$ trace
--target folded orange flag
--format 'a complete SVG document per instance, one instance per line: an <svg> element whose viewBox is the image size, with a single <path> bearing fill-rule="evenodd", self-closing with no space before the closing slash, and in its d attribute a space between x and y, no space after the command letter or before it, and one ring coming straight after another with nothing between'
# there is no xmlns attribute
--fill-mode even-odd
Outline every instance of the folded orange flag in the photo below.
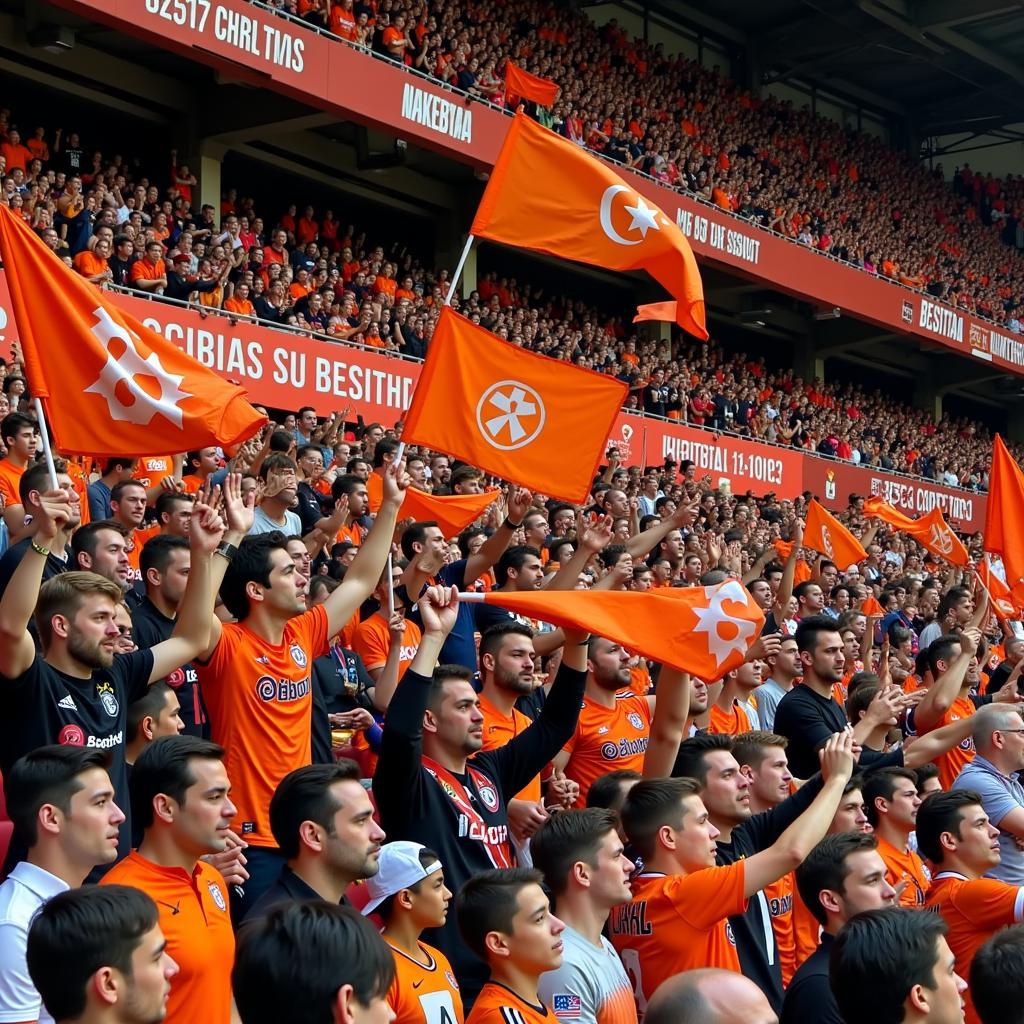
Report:
<svg viewBox="0 0 1024 1024"><path fill-rule="evenodd" d="M804 533L804 545L820 552L836 563L842 572L850 565L863 560L868 556L859 540L821 505L815 499L811 499L808 508Z"/></svg>
<svg viewBox="0 0 1024 1024"><path fill-rule="evenodd" d="M633 319L633 323L651 321L676 323L678 314L678 303L674 300L638 305L636 315Z"/></svg>
<svg viewBox="0 0 1024 1024"><path fill-rule="evenodd" d="M1024 528L1022 524L1024 513L1024 474L1007 449L998 433L994 441L984 533L984 550L1001 556L1006 572L1006 584L1018 604L1024 604Z"/></svg>
<svg viewBox="0 0 1024 1024"><path fill-rule="evenodd" d="M678 302L676 323L706 341L705 306L700 275L689 243L675 222L604 162L522 114L516 115L506 136L470 231L475 236L616 271L647 270Z"/></svg>
<svg viewBox="0 0 1024 1024"><path fill-rule="evenodd" d="M873 595L870 595L861 602L860 611L867 616L881 616L885 614L884 609Z"/></svg>
<svg viewBox="0 0 1024 1024"><path fill-rule="evenodd" d="M871 496L865 500L864 510L867 515L877 518L910 535L935 556L951 564L965 566L969 564L968 551L949 527L937 506L924 516L914 519L907 516L879 497Z"/></svg>
<svg viewBox="0 0 1024 1024"><path fill-rule="evenodd" d="M182 452L213 445L228 447L250 438L267 420L247 402L242 388L227 382L160 335L117 307L103 292L62 263L22 219L0 205L0 246L31 393L41 399L56 447L63 455L105 455L144 456L159 452Z"/></svg>
<svg viewBox="0 0 1024 1024"><path fill-rule="evenodd" d="M441 311L403 428L403 440L440 450L535 491L575 503L584 502L607 448L608 437L628 393L626 384L614 378L510 345L446 307Z"/></svg>
<svg viewBox="0 0 1024 1024"><path fill-rule="evenodd" d="M993 572L987 554L977 567L977 572L980 580L988 591L991 598L993 608L1000 619L1011 620L1019 618L1021 614L1021 607L1014 599L1010 590L1006 583Z"/></svg>
<svg viewBox="0 0 1024 1024"><path fill-rule="evenodd" d="M811 569L803 558L798 558L794 568L794 585L812 579L812 574ZM780 539L775 541L773 546L782 561L787 561L793 549L793 542L787 542Z"/></svg>
<svg viewBox="0 0 1024 1024"><path fill-rule="evenodd" d="M460 594L460 600L481 600L531 618L566 627L584 629L628 647L632 651L654 661L688 671L706 681L714 681L741 664L763 627L764 615L742 584L734 579L711 587L681 588L660 588L643 592L591 591L548 591L514 592L494 591L484 594Z"/></svg>
<svg viewBox="0 0 1024 1024"><path fill-rule="evenodd" d="M477 495L434 496L409 486L406 492L399 514L399 520L411 518L416 522L435 521L441 529L446 539L450 539L477 520L491 504L501 496L500 490L493 489Z"/></svg>
<svg viewBox="0 0 1024 1024"><path fill-rule="evenodd" d="M532 101L544 107L551 107L555 102L559 88L558 84L551 80L531 73L519 67L509 59L506 63L505 79L506 99L516 97Z"/></svg>

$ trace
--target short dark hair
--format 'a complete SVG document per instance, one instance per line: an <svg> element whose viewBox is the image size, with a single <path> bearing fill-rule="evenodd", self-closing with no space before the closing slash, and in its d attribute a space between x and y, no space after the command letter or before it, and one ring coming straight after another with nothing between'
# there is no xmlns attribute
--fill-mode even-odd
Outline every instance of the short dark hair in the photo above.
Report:
<svg viewBox="0 0 1024 1024"><path fill-rule="evenodd" d="M589 788L586 799L586 807L591 808L601 808L619 812L626 796L622 785L627 782L639 782L643 777L640 772L628 769L622 769L609 772L597 779Z"/></svg>
<svg viewBox="0 0 1024 1024"><path fill-rule="evenodd" d="M739 765L747 765L753 768L758 768L767 755L767 747L778 747L785 750L788 745L788 738L765 730L752 730L738 735L734 739L732 746L732 752Z"/></svg>
<svg viewBox="0 0 1024 1024"><path fill-rule="evenodd" d="M508 620L489 627L481 635L479 647L479 658L481 662L485 653L495 656L500 649L506 636L515 635L532 638L534 637L534 630L528 625L517 620Z"/></svg>
<svg viewBox="0 0 1024 1024"><path fill-rule="evenodd" d="M127 480L118 482L111 490L109 502L120 502L125 491L130 488L135 487L142 489L145 493L145 487L140 480Z"/></svg>
<svg viewBox="0 0 1024 1024"><path fill-rule="evenodd" d="M613 811L597 808L571 810L550 816L533 837L530 844L530 851L534 866L543 873L546 885L556 897L566 890L570 873L574 864L581 861L595 867L597 850L606 836L617 831L618 817Z"/></svg>
<svg viewBox="0 0 1024 1024"><path fill-rule="evenodd" d="M1024 1018L1024 926L1019 924L1001 929L976 951L970 965L969 987L974 1007L983 1024L1019 1024Z"/></svg>
<svg viewBox="0 0 1024 1024"><path fill-rule="evenodd" d="M91 522L82 526L76 530L71 539L71 546L76 566L78 557L83 552L94 558L99 544L98 536L101 531L110 530L125 538L129 533L122 524L112 519L105 519Z"/></svg>
<svg viewBox="0 0 1024 1024"><path fill-rule="evenodd" d="M297 470L297 465L295 460L285 453L277 452L271 452L264 460L259 469L259 479L266 481L270 471L289 470Z"/></svg>
<svg viewBox="0 0 1024 1024"><path fill-rule="evenodd" d="M34 491L42 491L49 490L50 486L49 469L45 460L39 460L28 465L19 480L18 487L18 492L22 505L27 505L30 493ZM59 457L54 457L54 470L58 474L67 473L67 462Z"/></svg>
<svg viewBox="0 0 1024 1024"><path fill-rule="evenodd" d="M173 506L179 502L185 502L191 505L194 499L192 494L181 492L163 492L157 497L154 508L156 517L158 523L163 523L162 517L164 513L170 514L173 510Z"/></svg>
<svg viewBox="0 0 1024 1024"><path fill-rule="evenodd" d="M235 619L242 621L249 615L250 603L246 588L249 582L255 582L269 588L272 568L272 553L279 549L286 550L286 536L280 531L271 531L266 533L245 537L238 546L238 551L227 567L220 589L220 596L225 606Z"/></svg>
<svg viewBox="0 0 1024 1024"><path fill-rule="evenodd" d="M937 765L931 762L927 762L914 770L916 778L916 782L919 796L923 793L923 789L926 782L939 777L939 770Z"/></svg>
<svg viewBox="0 0 1024 1024"><path fill-rule="evenodd" d="M165 680L158 680L149 686L147 691L141 698L129 704L126 715L126 728L127 742L131 742L136 739L143 720L148 717L156 718L164 709L166 703L167 695L174 692Z"/></svg>
<svg viewBox="0 0 1024 1024"><path fill-rule="evenodd" d="M90 978L102 967L111 966L130 979L133 973L133 955L143 937L158 925L158 910L151 897L137 888L113 884L101 886L89 885L60 893L44 903L32 922L27 941L26 962L31 979L47 1011L57 1022L78 1019L86 1010L86 991Z"/></svg>
<svg viewBox="0 0 1024 1024"><path fill-rule="evenodd" d="M878 826L879 813L875 805L876 798L880 797L890 802L893 797L901 779L912 784L916 793L917 783L917 776L912 769L896 767L878 769L867 775L862 791L866 807L866 813L869 823L874 827Z"/></svg>
<svg viewBox="0 0 1024 1024"><path fill-rule="evenodd" d="M877 849L878 841L874 835L857 832L849 832L826 836L815 846L796 870L795 875L797 888L801 899L820 924L826 925L827 917L818 897L820 892L826 889L843 893L845 880L849 872L846 861L849 856L858 852Z"/></svg>
<svg viewBox="0 0 1024 1024"><path fill-rule="evenodd" d="M804 617L798 624L795 634L799 652L813 651L817 647L819 635L826 632L839 632L839 627L836 620L823 614Z"/></svg>
<svg viewBox="0 0 1024 1024"><path fill-rule="evenodd" d="M383 438L375 445L372 463L372 468L380 468L384 466L386 455L393 454L397 451L400 446L400 442L387 438Z"/></svg>
<svg viewBox="0 0 1024 1024"><path fill-rule="evenodd" d="M139 559L140 573L145 584L149 570L154 569L160 573L165 572L176 550L189 550L189 541L184 537L169 535L156 534L147 541L142 548Z"/></svg>
<svg viewBox="0 0 1024 1024"><path fill-rule="evenodd" d="M348 496L358 489L366 487L366 482L361 478L352 474L348 474L337 477L333 482L331 486L331 495L333 500L336 501L343 496Z"/></svg>
<svg viewBox="0 0 1024 1024"><path fill-rule="evenodd" d="M92 748L69 745L48 745L33 750L16 761L3 780L7 814L14 826L14 834L30 849L38 841L37 820L40 808L48 803L57 806L66 816L70 811L71 798L83 788L77 777L94 768L109 770L111 758L108 752Z"/></svg>
<svg viewBox="0 0 1024 1024"><path fill-rule="evenodd" d="M959 840L964 808L972 806L982 806L982 798L978 793L966 788L932 793L925 798L918 811L916 822L916 833L919 851L937 866L945 859L940 837L945 833L953 833Z"/></svg>
<svg viewBox="0 0 1024 1024"><path fill-rule="evenodd" d="M643 779L630 789L621 809L621 817L623 829L633 847L644 860L650 860L657 848L656 837L659 829L668 823L677 829L681 828L685 812L681 803L686 797L700 796L702 786L696 779L687 777L676 777L667 779Z"/></svg>
<svg viewBox="0 0 1024 1024"><path fill-rule="evenodd" d="M907 908L887 908L868 911L855 916L841 929L834 942L830 956L829 983L841 1015L845 1021L872 1021L876 1024L902 1024L905 1013L905 1002L912 988L919 984L933 990L936 986L937 942L948 930L941 916Z"/></svg>
<svg viewBox="0 0 1024 1024"><path fill-rule="evenodd" d="M136 827L147 829L154 824L153 800L159 793L168 796L180 805L185 804L186 792L197 781L188 763L193 759L222 760L225 752L221 746L191 735L177 735L158 738L141 752L133 767L130 782L133 821Z"/></svg>
<svg viewBox="0 0 1024 1024"><path fill-rule="evenodd" d="M724 751L731 752L733 747L733 738L727 735L706 733L690 737L680 743L672 771L672 777L685 777L697 780L702 787L706 785L708 768L706 758L709 753L716 751Z"/></svg>
<svg viewBox="0 0 1024 1024"><path fill-rule="evenodd" d="M960 638L958 634L945 634L935 639L927 648L927 659L929 668L934 678L939 677L938 661L948 661L952 653L960 649Z"/></svg>
<svg viewBox="0 0 1024 1024"><path fill-rule="evenodd" d="M432 711L436 711L440 705L442 699L444 684L451 680L473 683L474 673L469 667L453 663L449 663L437 666L432 674L431 681L428 691L427 708Z"/></svg>
<svg viewBox="0 0 1024 1024"><path fill-rule="evenodd" d="M416 553L413 547L414 544L423 544L426 540L426 532L428 528L437 528L439 524L435 521L422 521L410 524L403 533L401 539L401 547L404 557L409 560L413 559Z"/></svg>
<svg viewBox="0 0 1024 1024"><path fill-rule="evenodd" d="M8 439L15 437L19 431L30 426L34 431L38 431L38 424L34 418L18 412L11 412L0 421L0 436L5 446ZM6 392L10 377L5 377L4 382ZM17 378L23 380L25 378Z"/></svg>
<svg viewBox="0 0 1024 1024"><path fill-rule="evenodd" d="M308 765L288 773L278 785L270 802L269 811L271 831L285 859L294 859L299 853L299 829L304 821L312 821L330 831L333 827L333 818L340 806L330 792L330 786L339 781L360 781L361 774L357 763L347 759L339 759L336 763Z"/></svg>
<svg viewBox="0 0 1024 1024"><path fill-rule="evenodd" d="M511 570L520 571L529 558L540 558L540 553L535 547L528 545L513 545L505 550L494 567L495 579L498 587L504 586L508 579L508 575Z"/></svg>
<svg viewBox="0 0 1024 1024"><path fill-rule="evenodd" d="M364 1007L385 996L396 977L392 952L368 919L351 907L317 901L280 904L263 917L247 922L240 931L231 983L242 1024L281 1024L285 1021L303 1021L312 1024L328 1024L334 1019L333 1010L339 988L351 984L355 1001Z"/></svg>
<svg viewBox="0 0 1024 1024"><path fill-rule="evenodd" d="M468 948L482 960L487 962L486 935L493 931L510 934L513 920L518 911L518 896L522 889L531 884L541 885L544 877L539 870L528 868L512 868L479 872L473 876L463 885L456 898L456 913L459 931Z"/></svg>
<svg viewBox="0 0 1024 1024"><path fill-rule="evenodd" d="M132 457L120 456L115 456L105 459L102 465L102 476L117 469L130 469L134 467L136 459Z"/></svg>

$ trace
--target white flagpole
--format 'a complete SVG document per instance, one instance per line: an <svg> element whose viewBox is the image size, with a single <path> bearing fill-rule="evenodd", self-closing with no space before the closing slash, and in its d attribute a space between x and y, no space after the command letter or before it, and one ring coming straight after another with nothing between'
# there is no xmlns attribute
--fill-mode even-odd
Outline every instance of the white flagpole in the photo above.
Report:
<svg viewBox="0 0 1024 1024"><path fill-rule="evenodd" d="M452 279L444 304L448 306L450 305L470 251L475 239L475 235L469 234Z"/></svg>
<svg viewBox="0 0 1024 1024"><path fill-rule="evenodd" d="M389 552L387 559L388 593L388 600L389 618L395 613L395 606L393 576L393 555ZM401 441L395 453L394 460L394 464L398 465L404 456L405 442Z"/></svg>
<svg viewBox="0 0 1024 1024"><path fill-rule="evenodd" d="M45 419L42 403L40 397L35 397L34 400L37 422L52 489L57 490L59 485Z"/></svg>

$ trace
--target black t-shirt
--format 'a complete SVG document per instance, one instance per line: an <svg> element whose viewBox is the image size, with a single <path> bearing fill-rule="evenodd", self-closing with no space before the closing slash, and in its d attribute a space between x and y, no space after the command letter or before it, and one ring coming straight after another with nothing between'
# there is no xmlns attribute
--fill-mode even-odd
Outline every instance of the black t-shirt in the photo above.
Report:
<svg viewBox="0 0 1024 1024"><path fill-rule="evenodd" d="M153 667L153 656L149 648L115 657L110 669L96 669L89 679L74 678L52 667L39 654L26 672L13 680L0 675L0 688L5 706L0 721L0 769L6 775L18 759L38 747L54 744L86 746L108 751L111 758L110 777L115 790L115 801L127 817L120 830L119 858L127 855L131 848L130 806L124 753L127 707L146 693Z"/></svg>
<svg viewBox="0 0 1024 1024"><path fill-rule="evenodd" d="M10 547L0 558L0 598L2 596L13 575L31 545L31 538L26 537ZM69 559L63 559L57 554L51 551L46 560L42 575L42 582L69 570Z"/></svg>
<svg viewBox="0 0 1024 1024"><path fill-rule="evenodd" d="M185 726L184 733L206 739L210 739L210 726L206 707L202 695L197 672L190 661L167 676L165 680L177 695L181 708L180 715ZM141 649L150 649L171 637L176 620L166 617L147 597L131 610L134 642Z"/></svg>

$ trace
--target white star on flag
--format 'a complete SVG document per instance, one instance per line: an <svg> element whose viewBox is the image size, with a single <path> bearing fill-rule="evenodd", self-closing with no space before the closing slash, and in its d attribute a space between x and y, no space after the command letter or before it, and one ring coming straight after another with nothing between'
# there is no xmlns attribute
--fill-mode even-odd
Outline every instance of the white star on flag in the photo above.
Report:
<svg viewBox="0 0 1024 1024"><path fill-rule="evenodd" d="M526 400L525 392L520 388L516 388L508 395L498 390L488 398L488 401L502 411L503 415L490 418L485 424L489 432L496 437L504 427L508 426L510 441L515 442L525 436L526 432L518 417L534 415L537 410L535 404Z"/></svg>
<svg viewBox="0 0 1024 1024"><path fill-rule="evenodd" d="M656 220L655 211L645 203L644 199L637 195L637 205L633 206L626 205L625 210L631 214L631 221L628 230L639 229L643 238L646 239L648 229L661 230Z"/></svg>
<svg viewBox="0 0 1024 1024"><path fill-rule="evenodd" d="M716 667L720 667L735 651L746 652L748 643L756 628L753 622L731 616L724 611L724 604L727 600L749 607L749 597L744 587L734 579L718 587L705 587L705 595L711 600L707 609L693 608L699 622L692 632L706 634L709 653L716 658ZM723 623L730 623L736 633L730 638L724 637L719 629Z"/></svg>

